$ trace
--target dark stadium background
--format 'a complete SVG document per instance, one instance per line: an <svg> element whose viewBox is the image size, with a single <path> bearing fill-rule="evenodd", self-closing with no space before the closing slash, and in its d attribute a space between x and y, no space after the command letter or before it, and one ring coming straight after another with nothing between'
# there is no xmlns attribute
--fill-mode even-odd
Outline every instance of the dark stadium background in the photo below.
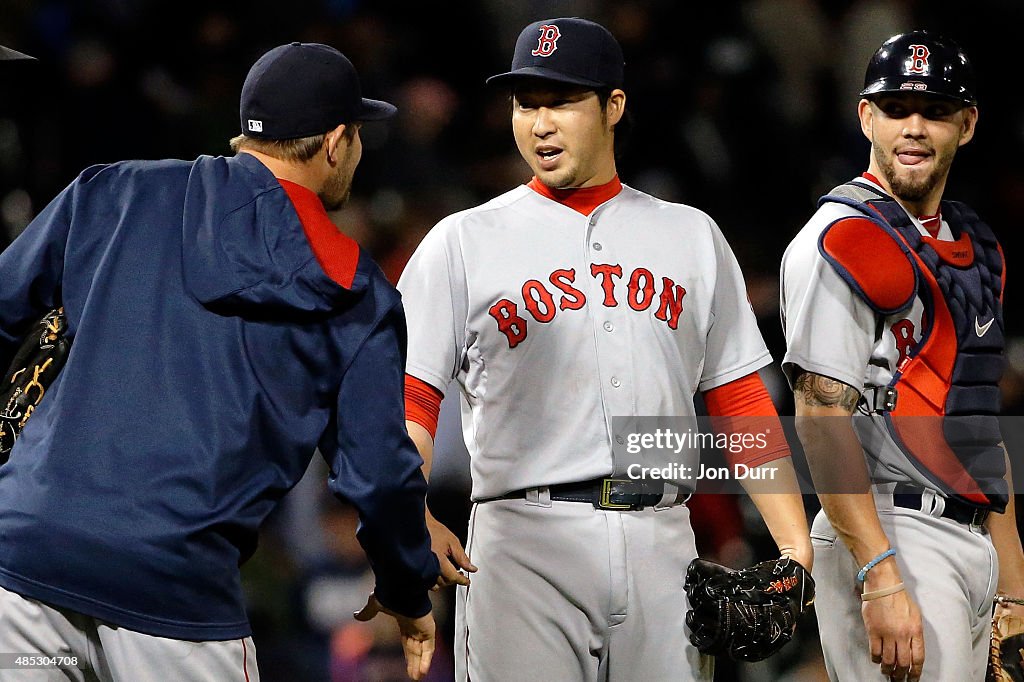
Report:
<svg viewBox="0 0 1024 682"><path fill-rule="evenodd" d="M511 140L506 93L486 90L483 79L507 67L515 37L526 22L554 16L583 16L603 22L618 36L626 54L628 106L637 122L619 171L624 182L667 199L696 205L718 220L744 267L750 296L773 354L780 359L783 349L777 310L777 269L783 250L826 190L865 169L868 148L855 119L856 95L868 57L887 35L914 28L931 28L957 39L972 57L979 75L980 122L976 139L959 153L946 195L969 202L997 230L1010 263L1006 302L1010 366L1004 388L1005 414L1020 415L1024 398L1024 318L1016 264L1024 262L1024 111L1020 82L1024 4L1016 0L978 0L968 3L939 0L767 0L704 2L649 0L422 2L331 0L172 2L165 0L0 0L0 43L37 56L39 62L4 74L0 95L0 247L6 245L50 199L86 166L129 158L184 157L228 153L227 140L238 132L237 100L250 63L269 47L295 40L326 42L344 51L358 67L366 94L396 102L402 111L391 125L368 125L351 203L334 218L395 277L424 233L442 216L483 200L529 178ZM348 622L367 589L365 566L349 535L354 525L351 511L323 495L323 464L319 461L267 526L259 553L243 570L263 680L403 680L388 621L375 628ZM770 542L743 499L719 495L695 505L695 522L704 553L736 565L769 556ZM439 438L432 507L458 531L465 528L467 471L449 408ZM720 664L717 680L794 682L824 679L812 622L799 642L767 662L738 669ZM792 410L780 374L767 377L783 415ZM450 646L449 598L445 594L437 608ZM450 656L440 655L432 680L450 679Z"/></svg>

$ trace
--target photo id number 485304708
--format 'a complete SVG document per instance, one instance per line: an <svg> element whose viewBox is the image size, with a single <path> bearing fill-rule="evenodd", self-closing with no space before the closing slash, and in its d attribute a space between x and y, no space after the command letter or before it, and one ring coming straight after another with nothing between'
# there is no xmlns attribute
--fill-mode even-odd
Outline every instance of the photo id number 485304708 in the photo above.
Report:
<svg viewBox="0 0 1024 682"><path fill-rule="evenodd" d="M58 668L62 669L79 667L79 657L71 655L57 655L53 656L34 654L0 653L0 669Z"/></svg>

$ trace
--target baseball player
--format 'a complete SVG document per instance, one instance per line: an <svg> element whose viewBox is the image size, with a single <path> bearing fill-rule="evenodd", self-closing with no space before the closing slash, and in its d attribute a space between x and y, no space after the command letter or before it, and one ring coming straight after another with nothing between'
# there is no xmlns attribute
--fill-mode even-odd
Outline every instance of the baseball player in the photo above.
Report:
<svg viewBox="0 0 1024 682"><path fill-rule="evenodd" d="M743 278L731 250L713 220L695 208L661 201L622 184L616 173L614 142L625 113L623 52L614 37L602 26L580 18L558 18L529 24L518 37L510 71L489 78L489 83L510 88L513 138L535 178L484 204L441 220L420 244L399 282L410 328L407 395L410 432L429 466L438 403L452 380L461 392L465 440L471 455L473 506L466 549L479 571L457 588L456 676L475 681L710 680L713 664L686 641L684 571L696 553L685 500L688 482L679 478L637 490L621 482L612 451L625 440L615 418L645 415L694 416L694 394L702 392L713 415L775 415L757 370L771 362L745 295ZM781 551L807 566L812 558L806 521L786 447L776 431L768 448L744 453L746 464L778 470L773 495L752 485L753 497ZM444 572L473 567L449 534L431 529Z"/></svg>
<svg viewBox="0 0 1024 682"><path fill-rule="evenodd" d="M8 366L22 335L46 311L63 304L72 345L67 364L47 391L0 470L0 652L58 669L70 680L257 680L258 671L237 568L255 552L258 526L304 473L318 444L331 464L330 488L360 510L359 538L376 572L375 595L358 617L366 620L382 609L398 618L411 677L427 674L435 634L428 592L439 574L423 520L425 484L418 455L405 430L402 391L405 327L399 295L365 253L332 225L325 210L344 203L361 154L360 121L387 118L396 110L389 103L362 98L354 66L338 51L325 45L292 43L271 50L254 64L243 86L240 111L243 135L231 140L236 156L181 161L125 162L88 168L43 211L0 257L0 367ZM3 680L38 679L36 670L4 669Z"/></svg>
<svg viewBox="0 0 1024 682"><path fill-rule="evenodd" d="M955 152L973 137L978 117L972 65L954 41L921 30L893 36L878 49L868 66L858 110L862 131L871 143L867 172L823 198L816 213L790 244L782 261L782 315L788 347L783 364L795 391L798 428L824 508L812 525L818 598L817 614L827 669L832 680L919 679L959 682L984 679L992 601L996 589L1024 597L1024 559L1016 529L1009 475L995 417L999 410L998 382L1003 368L1003 254L992 231L964 204L941 200Z"/></svg>

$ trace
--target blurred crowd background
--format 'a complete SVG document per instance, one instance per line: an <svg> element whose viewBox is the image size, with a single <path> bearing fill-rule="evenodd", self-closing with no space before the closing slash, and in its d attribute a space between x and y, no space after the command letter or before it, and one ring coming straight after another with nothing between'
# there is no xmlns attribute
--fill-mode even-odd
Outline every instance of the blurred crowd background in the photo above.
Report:
<svg viewBox="0 0 1024 682"><path fill-rule="evenodd" d="M723 0L708 3L671 0L451 0L441 3L382 0L207 1L131 0L0 0L0 43L36 56L39 61L9 77L0 93L0 248L16 236L42 207L86 166L125 159L228 154L227 140L238 132L238 95L248 67L268 48L294 40L325 42L341 49L357 65L366 94L395 102L401 110L394 122L363 127L364 154L350 203L333 217L338 225L372 252L393 281L426 231L446 214L474 205L530 178L510 135L508 93L484 88L484 78L507 68L518 31L532 20L560 16L585 16L607 25L625 48L628 104L637 122L619 169L623 182L661 197L698 206L716 218L738 255L763 332L776 358L784 352L778 313L778 263L789 240L813 211L817 196L866 169L868 149L854 114L865 65L876 47L891 34L915 28L929 28L959 40L976 64L981 114L977 137L958 156L946 195L968 202L995 227L1010 263L1006 302L1010 365L1005 386L1005 413L1021 415L1024 356L1016 263L1024 262L1024 109L1019 82L1019 27L1024 24L1024 4L1017 0ZM361 606L373 582L355 539L356 515L324 493L325 466L317 457L308 475L269 522L256 557L243 570L263 680L344 682L405 679L392 623L355 624L349 614ZM770 557L772 543L742 497L705 495L692 503L702 552L734 566ZM446 400L429 503L437 516L462 533L468 511L468 471L454 408ZM720 664L717 680L824 680L812 622L798 643L767 662L738 668ZM443 593L436 603L445 638L431 680L451 680L451 598ZM778 373L766 377L783 414L791 414L784 382Z"/></svg>

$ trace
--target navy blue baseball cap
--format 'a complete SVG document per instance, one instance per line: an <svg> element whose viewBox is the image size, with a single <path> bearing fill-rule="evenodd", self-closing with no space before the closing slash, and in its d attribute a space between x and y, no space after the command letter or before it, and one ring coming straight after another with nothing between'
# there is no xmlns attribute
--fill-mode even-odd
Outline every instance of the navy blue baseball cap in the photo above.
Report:
<svg viewBox="0 0 1024 682"><path fill-rule="evenodd" d="M27 60L35 60L35 58L12 49L0 45L0 61Z"/></svg>
<svg viewBox="0 0 1024 682"><path fill-rule="evenodd" d="M517 40L510 71L492 76L485 81L489 84L507 84L523 78L535 78L601 89L621 87L624 81L624 59L620 45L611 33L600 24L581 18L557 18L532 23L521 32Z"/></svg>
<svg viewBox="0 0 1024 682"><path fill-rule="evenodd" d="M280 140L305 137L324 133L344 123L387 119L396 113L396 106L383 101L363 98L357 73L351 62L338 50L323 44L294 42L272 49L261 57L250 70L243 85L240 102L240 119L242 132L249 137Z"/></svg>

